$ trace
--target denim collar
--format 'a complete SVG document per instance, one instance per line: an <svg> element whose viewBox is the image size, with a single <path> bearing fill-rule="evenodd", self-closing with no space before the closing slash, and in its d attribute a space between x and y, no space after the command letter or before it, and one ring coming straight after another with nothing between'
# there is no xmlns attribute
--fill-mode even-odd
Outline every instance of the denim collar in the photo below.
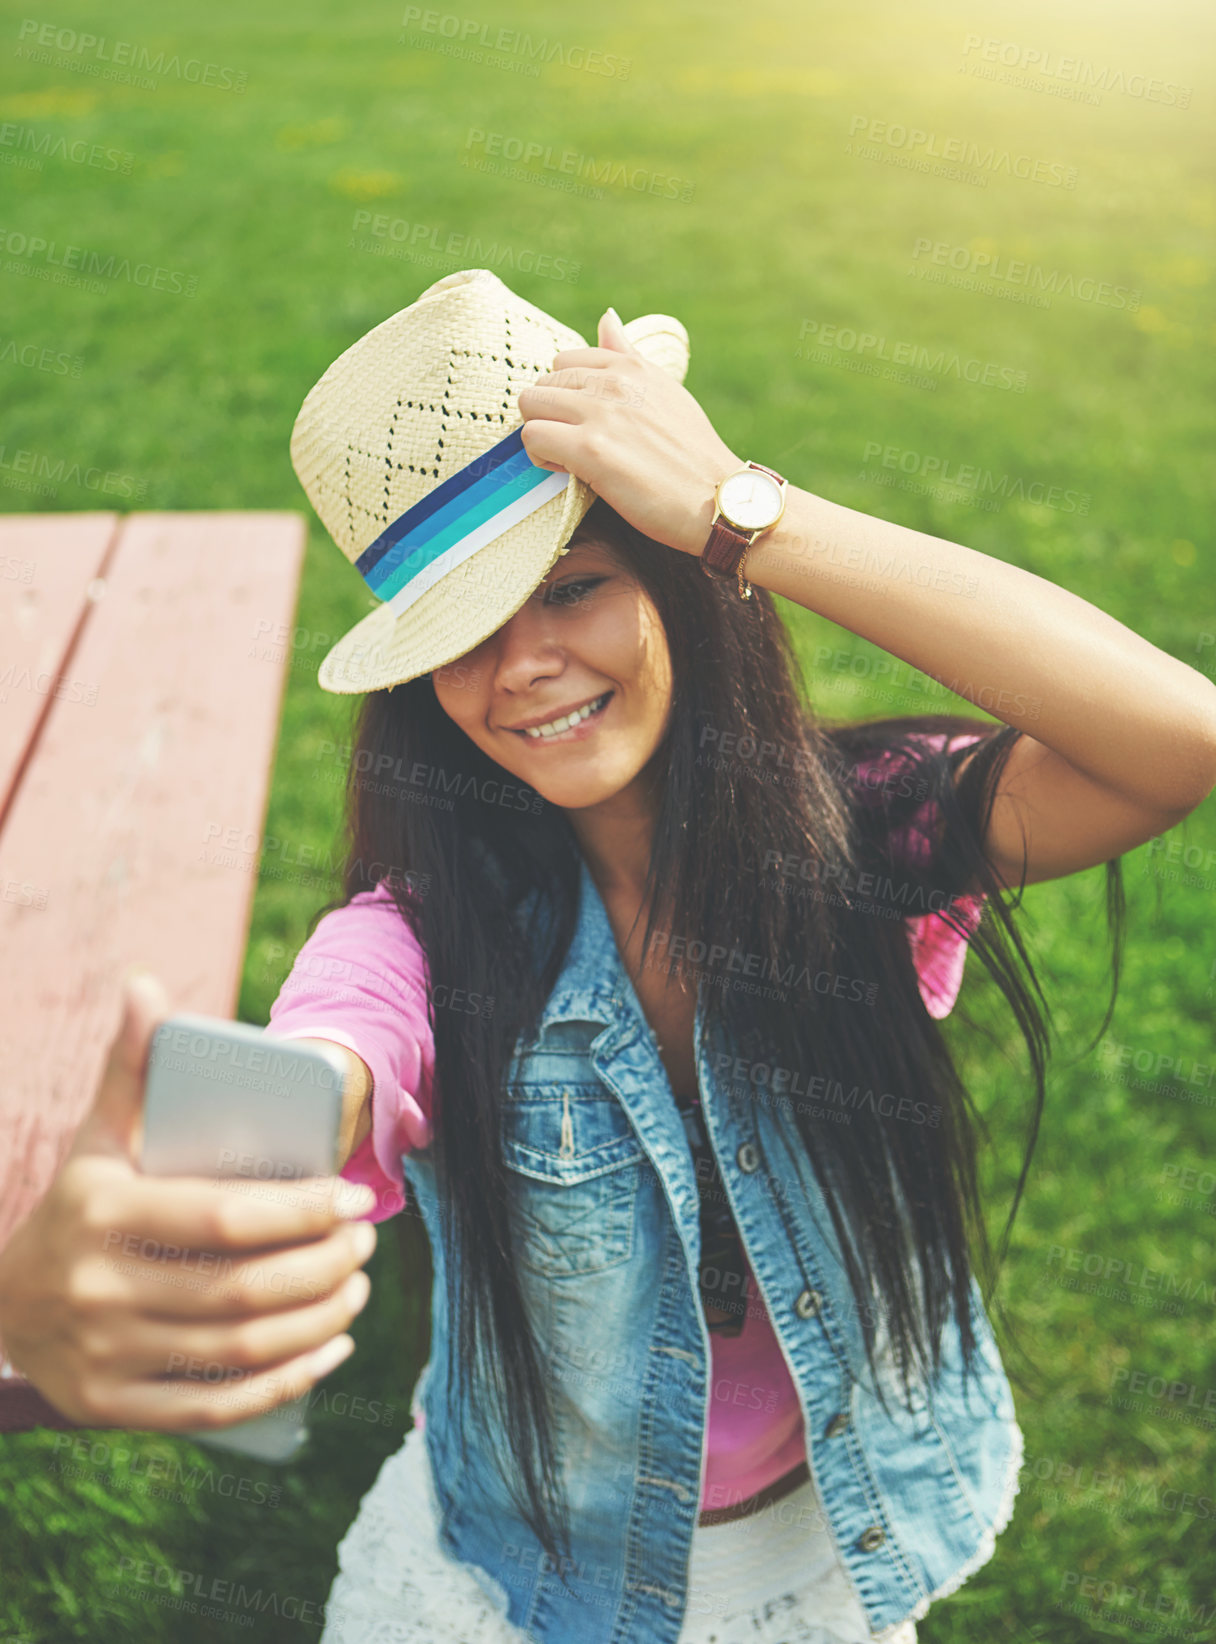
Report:
<svg viewBox="0 0 1216 1644"><path fill-rule="evenodd" d="M558 1021L589 1020L608 1025L641 1009L621 957L602 898L580 851L579 912L577 926L565 962L540 1021L541 1028Z"/></svg>
<svg viewBox="0 0 1216 1644"><path fill-rule="evenodd" d="M580 852L580 898L578 922L565 962L541 1017L538 1033L554 1022L591 1021L605 1026L590 1048L591 1064L620 1100L652 1162L665 1180L689 1266L690 1282L696 1288L700 1192L682 1121L675 1100L657 1101L655 1093L670 1086L655 1037L619 951L604 902ZM698 1086L704 1100L713 1083L704 1058L699 1061ZM701 1005L697 1007L693 1042L700 1043L703 1026Z"/></svg>

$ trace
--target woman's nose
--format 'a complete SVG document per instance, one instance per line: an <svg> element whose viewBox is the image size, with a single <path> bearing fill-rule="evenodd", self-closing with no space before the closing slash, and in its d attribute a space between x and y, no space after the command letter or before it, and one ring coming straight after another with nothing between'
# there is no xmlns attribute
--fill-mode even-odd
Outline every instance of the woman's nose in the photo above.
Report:
<svg viewBox="0 0 1216 1644"><path fill-rule="evenodd" d="M532 596L495 634L497 672L501 680L506 675L547 676L559 671L563 665L562 655L554 635L551 614Z"/></svg>

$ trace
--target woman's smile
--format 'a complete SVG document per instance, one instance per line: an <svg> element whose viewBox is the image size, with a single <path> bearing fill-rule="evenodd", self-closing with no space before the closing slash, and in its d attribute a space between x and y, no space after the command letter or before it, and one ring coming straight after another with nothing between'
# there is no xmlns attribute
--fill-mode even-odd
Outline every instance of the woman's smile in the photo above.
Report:
<svg viewBox="0 0 1216 1644"><path fill-rule="evenodd" d="M517 729L513 728L511 733L536 745L555 743L566 744L589 739L602 721L615 692L610 690L576 708L573 713L561 715L540 725Z"/></svg>

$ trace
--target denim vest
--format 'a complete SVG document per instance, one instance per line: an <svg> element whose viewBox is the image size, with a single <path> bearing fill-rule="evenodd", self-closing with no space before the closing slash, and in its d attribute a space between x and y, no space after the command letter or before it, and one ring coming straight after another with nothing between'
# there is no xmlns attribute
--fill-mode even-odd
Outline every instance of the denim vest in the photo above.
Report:
<svg viewBox="0 0 1216 1644"><path fill-rule="evenodd" d="M654 1037L621 959L602 899L583 861L578 929L531 1043L518 1043L504 1096L502 1136L512 1183L522 1283L555 1397L555 1438L571 1514L571 1554L560 1573L511 1504L491 1454L504 1435L473 1425L462 1457L452 1398L463 1368L453 1361L435 1173L430 1149L403 1155L403 1168L428 1232L434 1259L431 1352L415 1390L440 1509L439 1538L517 1627L544 1644L674 1644L685 1615L708 1610L707 1596L687 1589L690 1545L699 1510L711 1377L710 1340L699 1297L699 1194L690 1149ZM1023 1445L1010 1388L973 1278L979 1354L964 1382L956 1322L945 1329L940 1377L907 1405L892 1374L884 1413L866 1363L860 1324L824 1200L787 1110L730 1081L726 1048L709 1046L701 1001L696 1012L696 1065L705 1118L733 1214L801 1403L812 1475L841 1560L875 1635L918 1617L988 1560L1012 1509Z"/></svg>

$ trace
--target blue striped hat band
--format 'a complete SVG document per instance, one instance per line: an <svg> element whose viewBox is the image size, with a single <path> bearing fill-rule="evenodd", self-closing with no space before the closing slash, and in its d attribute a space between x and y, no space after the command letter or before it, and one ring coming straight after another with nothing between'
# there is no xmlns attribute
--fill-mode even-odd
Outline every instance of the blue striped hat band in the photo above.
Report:
<svg viewBox="0 0 1216 1644"><path fill-rule="evenodd" d="M565 473L552 473L533 464L522 445L522 425L439 485L387 526L353 563L373 593L398 614L408 609L430 588L467 558L566 489L570 477Z"/></svg>

